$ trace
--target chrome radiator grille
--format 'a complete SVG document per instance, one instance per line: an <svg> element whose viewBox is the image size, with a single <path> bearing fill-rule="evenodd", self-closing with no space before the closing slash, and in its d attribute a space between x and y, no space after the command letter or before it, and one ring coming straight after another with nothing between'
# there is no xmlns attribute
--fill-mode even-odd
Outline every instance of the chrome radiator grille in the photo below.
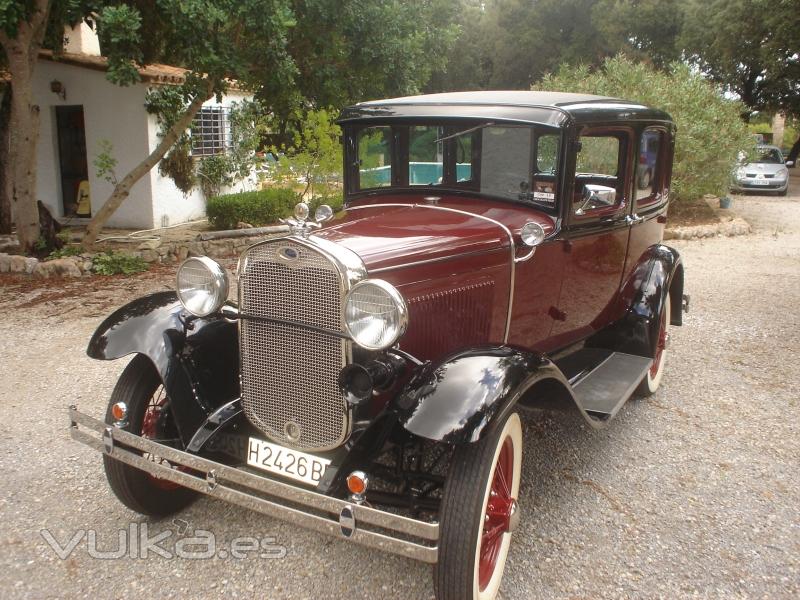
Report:
<svg viewBox="0 0 800 600"><path fill-rule="evenodd" d="M321 253L292 239L282 239L253 246L242 258L239 275L240 309L245 317L241 320L242 404L248 419L268 437L276 442L298 448L320 450L335 447L343 442L348 432L348 416L346 406L338 387L339 372L346 363L346 341L341 338L280 321L289 321L327 330L342 332L341 305L345 290L337 267Z"/></svg>

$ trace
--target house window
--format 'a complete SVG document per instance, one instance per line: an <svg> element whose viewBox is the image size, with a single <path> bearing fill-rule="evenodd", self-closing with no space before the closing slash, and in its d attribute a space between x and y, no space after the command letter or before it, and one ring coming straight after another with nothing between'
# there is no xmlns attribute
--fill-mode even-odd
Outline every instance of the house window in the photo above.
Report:
<svg viewBox="0 0 800 600"><path fill-rule="evenodd" d="M231 146L230 107L202 107L193 120L191 130L192 156L205 156L223 153Z"/></svg>

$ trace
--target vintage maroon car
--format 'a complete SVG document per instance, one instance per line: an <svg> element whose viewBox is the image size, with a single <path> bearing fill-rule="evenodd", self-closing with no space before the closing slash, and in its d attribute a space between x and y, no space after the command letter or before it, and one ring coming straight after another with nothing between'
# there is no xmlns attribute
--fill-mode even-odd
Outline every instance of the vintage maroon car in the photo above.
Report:
<svg viewBox="0 0 800 600"><path fill-rule="evenodd" d="M191 257L178 269L177 292L162 292L131 302L103 321L88 346L89 356L106 360L135 355L120 377L103 421L69 409L73 437L102 451L109 486L125 505L143 514L162 515L182 509L200 492L351 541L434 564L435 589L438 599L492 598L497 594L513 532L525 507L519 496L523 442L522 409L559 407L577 412L593 429L607 425L632 393L654 394L663 376L668 326L682 324L684 270L677 252L661 243L669 200L675 128L668 114L632 102L592 96L541 92L482 92L420 96L359 104L343 111L345 208L336 214L323 205L311 220L307 204L299 204L284 236L259 241L241 255L237 272L238 304L227 303L229 279L223 267L207 257Z"/></svg>

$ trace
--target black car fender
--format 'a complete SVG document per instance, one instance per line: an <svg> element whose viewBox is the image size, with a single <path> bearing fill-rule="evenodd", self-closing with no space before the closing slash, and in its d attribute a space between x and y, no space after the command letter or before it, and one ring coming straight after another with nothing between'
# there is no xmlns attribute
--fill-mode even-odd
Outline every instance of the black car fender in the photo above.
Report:
<svg viewBox="0 0 800 600"><path fill-rule="evenodd" d="M439 362L423 364L395 398L394 405L401 426L413 435L430 440L458 444L477 441L502 419L534 385L548 381L561 391L572 396L569 384L559 369L544 355L504 346L474 348L452 354Z"/></svg>
<svg viewBox="0 0 800 600"><path fill-rule="evenodd" d="M182 307L174 291L155 293L135 300L117 310L104 320L92 336L87 349L88 356L101 360L114 360L132 354L143 354L149 358L160 375L171 404L178 429L184 444L188 444L194 434L214 409L239 396L239 367L238 330L236 324L218 315L205 318L194 317Z"/></svg>
<svg viewBox="0 0 800 600"><path fill-rule="evenodd" d="M635 355L653 357L660 325L660 316L667 298L670 297L671 311L670 325L682 325L683 311L684 269L682 260L677 250L662 244L657 244L650 247L639 259L635 268L624 284L620 297L626 308L624 316L618 321L595 334L586 341L586 346L604 348Z"/></svg>
<svg viewBox="0 0 800 600"><path fill-rule="evenodd" d="M633 288L634 294L631 310L634 314L647 319L656 321L656 326L668 294L671 301L671 324L680 326L682 322L682 299L684 283L684 269L682 260L677 250L661 243L650 247L640 261L630 283Z"/></svg>

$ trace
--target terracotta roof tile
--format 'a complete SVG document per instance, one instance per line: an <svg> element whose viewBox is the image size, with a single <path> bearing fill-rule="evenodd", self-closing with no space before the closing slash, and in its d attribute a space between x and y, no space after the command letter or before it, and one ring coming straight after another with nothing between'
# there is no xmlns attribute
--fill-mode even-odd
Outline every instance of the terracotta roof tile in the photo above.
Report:
<svg viewBox="0 0 800 600"><path fill-rule="evenodd" d="M144 82L171 84L182 84L188 69L156 63L140 66L138 70ZM43 59L106 72L108 65L107 58L100 56L83 54L63 53L55 56L51 50L41 50L39 56ZM231 87L236 88L236 84Z"/></svg>

